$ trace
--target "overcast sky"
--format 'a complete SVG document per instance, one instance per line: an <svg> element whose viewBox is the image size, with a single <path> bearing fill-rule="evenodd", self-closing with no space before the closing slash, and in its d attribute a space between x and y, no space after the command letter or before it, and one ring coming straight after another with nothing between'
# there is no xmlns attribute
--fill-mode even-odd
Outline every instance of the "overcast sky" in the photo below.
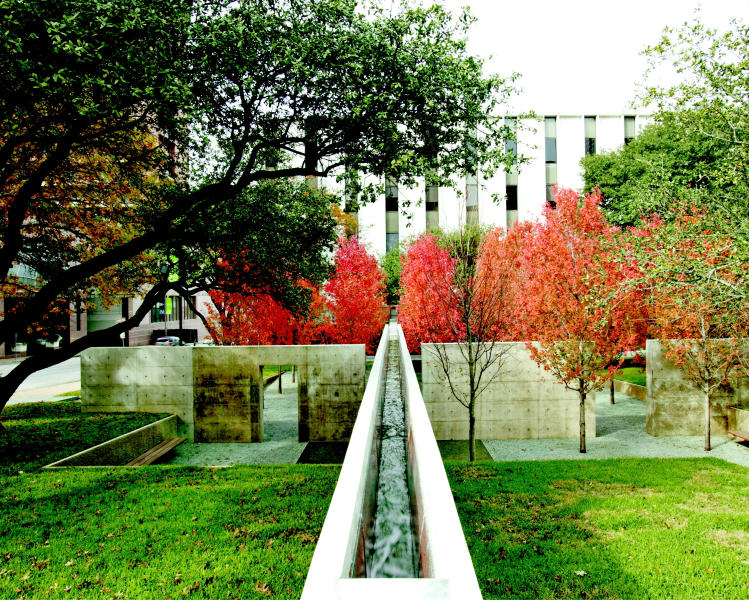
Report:
<svg viewBox="0 0 749 600"><path fill-rule="evenodd" d="M732 15L749 22L749 0L566 0L443 0L443 4L455 12L467 4L476 18L470 34L469 51L486 59L485 70L503 75L516 71L522 75L519 84L524 90L509 110L534 109L540 114L620 114L627 111L646 65L645 59L638 54L649 45L657 43L665 26L676 26L693 18L695 8L700 6L703 20L707 25L725 29Z"/></svg>

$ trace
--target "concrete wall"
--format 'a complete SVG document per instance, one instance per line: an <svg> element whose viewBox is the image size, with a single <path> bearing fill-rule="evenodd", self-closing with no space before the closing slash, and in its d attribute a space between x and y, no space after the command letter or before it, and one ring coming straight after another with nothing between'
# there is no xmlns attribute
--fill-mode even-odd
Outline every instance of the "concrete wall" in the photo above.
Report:
<svg viewBox="0 0 749 600"><path fill-rule="evenodd" d="M120 436L98 445L62 459L44 467L49 468L81 466L111 466L124 465L143 454L166 439L177 437L178 420L177 416L170 416Z"/></svg>
<svg viewBox="0 0 749 600"><path fill-rule="evenodd" d="M247 442L262 441L262 413L263 389L260 365L293 364L298 366L299 412L299 441L347 440L350 435L365 386L365 345L321 345L315 346L176 347L90 348L80 357L83 411L175 413L185 425L182 435L195 441L210 442Z"/></svg>
<svg viewBox="0 0 749 600"><path fill-rule="evenodd" d="M656 340L646 340L647 409L647 433L654 436L703 435L705 427L705 406L703 394L685 378L680 369L665 357L662 344ZM726 434L728 424L728 406L749 402L749 378L742 378L734 388L719 390L713 395L711 417L711 433Z"/></svg>
<svg viewBox="0 0 749 600"><path fill-rule="evenodd" d="M579 395L566 389L532 360L524 342L497 344L503 348L509 348L501 371L497 375L496 364L483 377L493 377L493 381L478 399L476 409L476 438L484 439L579 438ZM453 398L432 344L422 344L422 385L424 399L436 438L444 440L468 438L468 410ZM446 344L451 361L451 379L467 391L467 369L456 344ZM595 400L591 396L586 403L586 438L595 437Z"/></svg>

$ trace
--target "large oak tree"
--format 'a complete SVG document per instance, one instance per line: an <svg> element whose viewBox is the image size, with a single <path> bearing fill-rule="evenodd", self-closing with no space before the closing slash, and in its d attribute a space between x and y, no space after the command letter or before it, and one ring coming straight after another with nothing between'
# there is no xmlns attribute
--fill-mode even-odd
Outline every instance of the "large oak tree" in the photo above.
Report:
<svg viewBox="0 0 749 600"><path fill-rule="evenodd" d="M350 0L49 0L0 0L0 257L3 293L17 296L13 313L0 320L0 340L13 330L29 328L55 303L91 296L103 279L122 281L121 292L144 292L144 304L132 317L104 331L91 334L54 353L29 357L1 380L0 409L28 374L60 361L105 338L136 325L169 286L185 293L211 284L211 249L233 242L256 253L253 265L289 265L288 269L253 270L246 277L262 275L270 292L289 290L285 282L307 276L321 248L332 242L326 220L317 226L318 203L305 215L298 188L275 194L266 182L298 176L328 176L345 168L409 182L426 172L445 177L477 167L489 172L505 159L504 139L509 133L493 109L512 91L511 80L482 76L481 63L465 53L466 16L454 18L439 7L385 11ZM63 229L40 244L39 222L59 210L71 211ZM100 193L112 183L135 190L121 203L126 216L106 214L112 196ZM123 219L125 231L88 240L83 222L103 219L103 228ZM39 265L39 284L22 289L11 273L18 264ZM111 165L109 181L79 167L97 159ZM157 267L159 259L178 275L164 278ZM75 192L64 189L65 180L81 183ZM89 184L99 192L94 203L85 191ZM73 213L88 202L92 212ZM279 215L258 223L256 215ZM87 252L75 254L82 239ZM152 160L145 172L139 164Z"/></svg>

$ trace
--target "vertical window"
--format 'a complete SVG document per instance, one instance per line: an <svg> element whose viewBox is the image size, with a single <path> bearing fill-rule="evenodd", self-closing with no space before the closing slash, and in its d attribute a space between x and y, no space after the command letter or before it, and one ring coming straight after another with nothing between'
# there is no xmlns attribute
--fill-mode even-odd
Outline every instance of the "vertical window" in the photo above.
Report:
<svg viewBox="0 0 749 600"><path fill-rule="evenodd" d="M426 230L437 228L439 225L439 190L438 186L427 184L425 191L426 219Z"/></svg>
<svg viewBox="0 0 749 600"><path fill-rule="evenodd" d="M478 210L478 176L476 151L474 145L469 141L468 145L469 163L466 178L466 223L478 223L479 219ZM475 131L471 139L475 139Z"/></svg>
<svg viewBox="0 0 749 600"><path fill-rule="evenodd" d="M556 121L556 117L545 117L545 163L557 163L557 144Z"/></svg>
<svg viewBox="0 0 749 600"><path fill-rule="evenodd" d="M634 139L635 135L635 116L624 116L624 141L625 145L630 143Z"/></svg>
<svg viewBox="0 0 749 600"><path fill-rule="evenodd" d="M386 212L385 216L386 234L386 251L398 246L399 240L399 226L398 187L397 182L387 177L385 184L385 208Z"/></svg>
<svg viewBox="0 0 749 600"><path fill-rule="evenodd" d="M596 153L596 116L587 116L584 118L585 134L585 155Z"/></svg>
<svg viewBox="0 0 749 600"><path fill-rule="evenodd" d="M517 132L517 119L513 117L509 117L505 119L505 124L514 138L507 141L505 146L507 153L512 155L514 159L512 167L506 174L506 224L509 229L517 220L518 216L518 187L517 150L517 142L516 138Z"/></svg>
<svg viewBox="0 0 749 600"><path fill-rule="evenodd" d="M545 170L546 192L546 200L553 208L555 204L553 197L553 193L554 187L557 183L557 143L556 117L545 117Z"/></svg>

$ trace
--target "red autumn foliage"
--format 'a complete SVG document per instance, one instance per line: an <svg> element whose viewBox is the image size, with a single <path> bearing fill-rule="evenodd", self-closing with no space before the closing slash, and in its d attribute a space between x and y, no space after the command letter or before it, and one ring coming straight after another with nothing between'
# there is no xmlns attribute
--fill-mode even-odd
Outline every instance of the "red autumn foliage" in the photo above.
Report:
<svg viewBox="0 0 749 600"><path fill-rule="evenodd" d="M325 285L326 305L330 320L327 332L334 343L366 344L368 353L374 353L382 330L388 318L388 310L385 304L385 275L375 258L361 245L357 239L352 237L348 239L339 238L335 256L335 272Z"/></svg>
<svg viewBox="0 0 749 600"><path fill-rule="evenodd" d="M274 345L307 344L318 340L322 334L320 321L324 306L324 302L317 288L303 281L300 285L312 290L312 299L307 317L297 317L266 293L230 293L219 290L213 290L209 293L215 307L209 307L207 318L208 329L215 342L220 345Z"/></svg>
<svg viewBox="0 0 749 600"><path fill-rule="evenodd" d="M335 256L335 272L324 286L325 294L308 282L301 282L299 286L308 288L313 293L306 317L297 317L263 291L244 287L239 292L210 291L215 308L210 309L208 318L209 330L216 343L224 345L272 345L328 343L366 344L368 352L374 352L382 329L387 319L388 311L384 304L384 275L377 262L355 238L339 240ZM221 259L220 265L230 275L250 267L235 259Z"/></svg>
<svg viewBox="0 0 749 600"><path fill-rule="evenodd" d="M457 295L453 293L453 278L457 261L451 257L448 251L437 243L437 237L430 232L422 235L408 247L401 273L401 302L399 308L399 320L410 352L419 354L421 343L448 343L458 341L451 325L459 320Z"/></svg>
<svg viewBox="0 0 749 600"><path fill-rule="evenodd" d="M654 337L660 338L666 357L674 363L697 390L701 392L704 400L705 450L710 450L712 396L721 387L728 387L746 368L749 331L749 309L746 298L736 293L749 268L735 243L727 234L714 231L701 211L689 211L668 225L654 217L635 232L641 239L640 254L644 255L643 263L649 274L649 303Z"/></svg>
<svg viewBox="0 0 749 600"><path fill-rule="evenodd" d="M617 259L617 231L608 224L600 209L600 193L587 194L582 201L574 190L555 189L556 209L547 206L544 213L545 221L536 225L524 244L520 267L515 276L516 287L515 296L520 303L517 315L523 317L525 331L538 343L528 343L532 357L569 389L577 391L580 396L581 418L580 451L585 452L584 412L586 396L614 376L616 362L623 352L640 347L644 342L646 326L644 308L640 293L632 286L624 285L638 273L636 265Z"/></svg>

